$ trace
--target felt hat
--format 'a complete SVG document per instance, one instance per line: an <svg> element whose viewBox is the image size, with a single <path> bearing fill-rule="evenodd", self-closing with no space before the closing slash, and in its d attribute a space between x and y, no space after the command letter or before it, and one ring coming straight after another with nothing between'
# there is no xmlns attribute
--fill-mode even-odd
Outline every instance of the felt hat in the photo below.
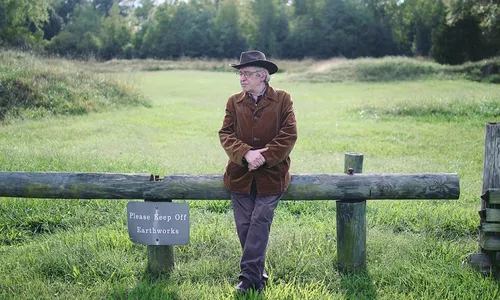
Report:
<svg viewBox="0 0 500 300"><path fill-rule="evenodd" d="M238 64L230 64L231 67L238 69L249 66L255 66L262 67L268 70L270 75L276 73L278 69L277 65L270 61L266 59L265 54L259 51L255 50L249 50L251 51L242 52L240 56L240 60Z"/></svg>

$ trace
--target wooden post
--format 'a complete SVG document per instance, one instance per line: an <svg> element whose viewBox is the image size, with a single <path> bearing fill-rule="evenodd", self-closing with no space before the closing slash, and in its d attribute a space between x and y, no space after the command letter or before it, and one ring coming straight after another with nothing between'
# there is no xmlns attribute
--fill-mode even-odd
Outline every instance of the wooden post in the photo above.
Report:
<svg viewBox="0 0 500 300"><path fill-rule="evenodd" d="M499 275L500 234L498 228L500 224L500 220L498 216L500 211L500 205L496 203L496 189L500 188L500 123L487 123L485 127L485 143L483 173L483 179L480 216L479 237L479 254L473 254L469 255L468 260L471 266L475 268L484 274L494 274Z"/></svg>
<svg viewBox="0 0 500 300"><path fill-rule="evenodd" d="M337 236L337 245L338 265L340 272L353 272L362 270L366 268L366 199L358 199L356 200L342 200L336 202ZM346 153L344 171L349 176L356 176L355 173L362 173L363 163L363 154L359 153Z"/></svg>
<svg viewBox="0 0 500 300"><path fill-rule="evenodd" d="M174 268L174 245L147 245L148 270L150 273L155 275L166 274L168 275ZM172 199L164 199L162 200L153 200L156 202L172 202Z"/></svg>
<svg viewBox="0 0 500 300"><path fill-rule="evenodd" d="M166 274L168 275L174 268L174 249L173 245L148 245L147 248L148 266L148 270L150 273L155 275ZM146 201L163 202L172 202L172 199L158 199L150 200L146 199ZM150 181L163 181L159 177L159 175L155 175L151 174Z"/></svg>
<svg viewBox="0 0 500 300"><path fill-rule="evenodd" d="M485 147L484 154L483 177L482 194L485 194L488 189L500 188L500 123L487 123L485 130ZM481 202L481 209L485 208L485 202L483 199Z"/></svg>

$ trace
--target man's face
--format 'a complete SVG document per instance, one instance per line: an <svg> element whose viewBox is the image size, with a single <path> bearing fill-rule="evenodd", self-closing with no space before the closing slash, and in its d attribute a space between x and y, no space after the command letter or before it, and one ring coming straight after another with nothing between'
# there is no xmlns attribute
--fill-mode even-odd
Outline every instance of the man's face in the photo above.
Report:
<svg viewBox="0 0 500 300"><path fill-rule="evenodd" d="M239 77L241 86L243 91L249 93L256 94L260 93L262 89L262 85L261 85L264 80L263 76L265 72L261 71L257 71L257 67L250 66L239 69Z"/></svg>

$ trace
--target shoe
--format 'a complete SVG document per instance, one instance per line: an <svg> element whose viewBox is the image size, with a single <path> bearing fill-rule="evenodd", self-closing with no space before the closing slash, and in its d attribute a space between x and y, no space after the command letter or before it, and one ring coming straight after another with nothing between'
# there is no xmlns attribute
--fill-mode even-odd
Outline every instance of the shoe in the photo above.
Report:
<svg viewBox="0 0 500 300"><path fill-rule="evenodd" d="M258 292L256 293L259 295L260 295L264 287L264 283L261 283L258 288L254 285L247 279L245 277L241 277L240 280L240 282L236 285L235 290L236 288L237 292L241 293L244 295L249 291L247 290L253 289Z"/></svg>
<svg viewBox="0 0 500 300"><path fill-rule="evenodd" d="M248 290L249 289L253 287L249 280L244 277L240 277L240 281L239 282L236 286L235 289L239 292L243 294L246 294Z"/></svg>
<svg viewBox="0 0 500 300"><path fill-rule="evenodd" d="M264 288L267 284L268 280L268 275L266 271L264 269L262 277L262 284Z"/></svg>

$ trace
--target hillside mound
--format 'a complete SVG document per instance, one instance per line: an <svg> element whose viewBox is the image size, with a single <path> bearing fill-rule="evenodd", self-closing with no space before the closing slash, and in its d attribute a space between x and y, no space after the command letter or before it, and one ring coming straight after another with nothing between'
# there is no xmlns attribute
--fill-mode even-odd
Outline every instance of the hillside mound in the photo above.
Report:
<svg viewBox="0 0 500 300"><path fill-rule="evenodd" d="M15 119L33 119L55 115L78 115L130 106L150 106L149 101L136 90L128 85L105 76L82 71L70 62L60 65L48 64L46 60L27 53L11 51L0 51L0 123L7 123Z"/></svg>
<svg viewBox="0 0 500 300"><path fill-rule="evenodd" d="M500 57L476 62L471 62L457 66L441 65L430 60L404 57L386 57L382 58L363 58L350 60L339 58L323 61L319 61L311 66L304 72L300 74L290 74L287 80L297 82L380 82L403 81L431 79L446 79L461 78L475 81L495 83L499 82L499 75L495 67L500 65Z"/></svg>

